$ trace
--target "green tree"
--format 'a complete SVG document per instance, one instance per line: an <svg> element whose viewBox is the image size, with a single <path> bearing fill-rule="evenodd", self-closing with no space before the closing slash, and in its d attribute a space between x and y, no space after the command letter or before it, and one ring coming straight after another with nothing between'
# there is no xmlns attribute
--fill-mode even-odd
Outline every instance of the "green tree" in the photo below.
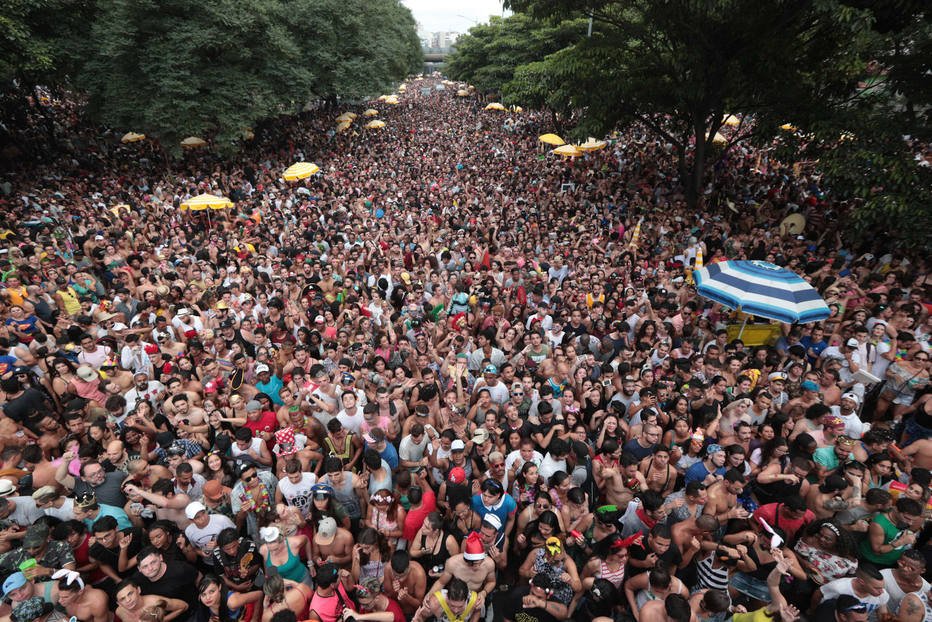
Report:
<svg viewBox="0 0 932 622"><path fill-rule="evenodd" d="M213 138L217 148L231 149L244 130L273 115L295 112L313 97L358 97L375 94L417 67L420 56L413 17L397 0L292 1L280 0L114 0L103 4L91 32L95 48L79 73L78 86L90 95L90 111L101 123L149 134L161 140L166 149L177 150L179 139L192 134Z"/></svg>
<svg viewBox="0 0 932 622"><path fill-rule="evenodd" d="M586 20L575 16L560 20L539 20L525 14L519 13L506 18L493 16L489 23L475 26L465 35L457 40L456 48L445 64L445 71L452 79L470 82L480 91L492 91L501 92L504 86L515 78L516 69L524 65L542 60L547 56L564 48L583 37L586 32ZM521 82L515 85L517 92Z"/></svg>
<svg viewBox="0 0 932 622"><path fill-rule="evenodd" d="M583 5L572 0L510 0L511 7L541 18L561 18L582 10L593 16L593 36L581 39L560 57L560 64L576 77L573 105L584 113L581 130L587 133L605 131L621 123L640 122L671 145L678 158L679 175L690 204L697 205L710 163L722 152L714 141L726 113L753 115L760 122L739 127L731 142L775 132L778 119L796 118L800 113L847 99L865 64L861 53L869 20L862 11L828 1L788 0L709 0L701 3L688 0L590 0Z"/></svg>

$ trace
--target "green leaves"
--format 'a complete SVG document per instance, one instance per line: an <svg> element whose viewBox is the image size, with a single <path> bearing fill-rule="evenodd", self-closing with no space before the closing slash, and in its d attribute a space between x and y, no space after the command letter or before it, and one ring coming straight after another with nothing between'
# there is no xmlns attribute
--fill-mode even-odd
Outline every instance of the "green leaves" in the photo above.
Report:
<svg viewBox="0 0 932 622"><path fill-rule="evenodd" d="M397 0L115 0L11 0L0 7L1 75L5 78L17 77L29 84L64 86L89 94L89 111L98 121L121 130L139 131L160 140L166 148L177 150L179 139L191 134L210 138L219 149L232 149L244 130L270 116L298 110L308 101L317 97L354 99L378 94L421 67L421 54L412 14Z"/></svg>

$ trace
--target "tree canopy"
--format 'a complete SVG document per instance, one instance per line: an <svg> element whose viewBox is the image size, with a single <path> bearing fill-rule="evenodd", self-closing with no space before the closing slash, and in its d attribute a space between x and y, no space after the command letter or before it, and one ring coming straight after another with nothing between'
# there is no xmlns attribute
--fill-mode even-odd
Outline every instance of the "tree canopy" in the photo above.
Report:
<svg viewBox="0 0 932 622"><path fill-rule="evenodd" d="M359 98L384 91L407 74L420 70L421 54L412 13L397 0L168 0L111 0L107 2L51 0L13 0L0 9L0 20L6 27L0 41L4 51L0 74L7 84L62 86L88 94L89 110L95 119L118 129L142 132L161 140L168 148L176 147L179 138L192 134L214 138L216 146L227 147L248 128L267 116L298 110L312 98Z"/></svg>

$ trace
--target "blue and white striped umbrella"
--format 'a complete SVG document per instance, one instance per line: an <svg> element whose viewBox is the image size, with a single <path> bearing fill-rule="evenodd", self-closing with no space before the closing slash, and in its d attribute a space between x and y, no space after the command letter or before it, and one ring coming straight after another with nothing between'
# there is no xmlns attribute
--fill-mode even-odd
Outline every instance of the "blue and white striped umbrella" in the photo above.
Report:
<svg viewBox="0 0 932 622"><path fill-rule="evenodd" d="M708 265L694 272L694 278L700 295L731 308L753 315L788 323L809 323L829 318L830 310L820 295L808 282L792 271L765 261L727 261Z"/></svg>

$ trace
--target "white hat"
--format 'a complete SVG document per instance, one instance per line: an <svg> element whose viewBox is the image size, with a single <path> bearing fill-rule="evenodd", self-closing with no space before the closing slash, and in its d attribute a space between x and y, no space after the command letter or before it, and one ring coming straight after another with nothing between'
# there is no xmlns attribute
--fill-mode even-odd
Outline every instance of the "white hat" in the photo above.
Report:
<svg viewBox="0 0 932 622"><path fill-rule="evenodd" d="M0 479L0 497L8 496L16 492L16 488L10 480L4 479Z"/></svg>
<svg viewBox="0 0 932 622"><path fill-rule="evenodd" d="M317 531L314 537L314 541L316 544L326 546L332 543L335 538L337 530L337 525L334 518L327 516L319 521Z"/></svg>
<svg viewBox="0 0 932 622"><path fill-rule="evenodd" d="M857 339L852 337L853 338L849 338L846 342L846 346L851 347L859 347L860 343Z"/></svg>
<svg viewBox="0 0 932 622"><path fill-rule="evenodd" d="M451 444L451 451L461 451L465 450L465 446L464 442L460 439L454 439Z"/></svg>
<svg viewBox="0 0 932 622"><path fill-rule="evenodd" d="M260 529L260 537L263 542L269 543L276 542L280 538L281 534L280 529L274 526L264 527Z"/></svg>
<svg viewBox="0 0 932 622"><path fill-rule="evenodd" d="M181 317L186 316L191 314L191 313L190 309L186 308L182 308L177 310L176 315L177 316Z"/></svg>
<svg viewBox="0 0 932 622"><path fill-rule="evenodd" d="M257 374L265 372L270 372L270 369L268 365L264 364L258 364L255 368L255 373Z"/></svg>
<svg viewBox="0 0 932 622"><path fill-rule="evenodd" d="M82 380L86 382L91 382L96 379L99 379L99 376L95 370L91 366L87 365L80 365L76 371L76 375Z"/></svg>
<svg viewBox="0 0 932 622"><path fill-rule="evenodd" d="M496 514L489 512L482 518L482 522L493 526L496 530L501 531L503 526L500 518Z"/></svg>
<svg viewBox="0 0 932 622"><path fill-rule="evenodd" d="M855 403L856 407L860 405L860 399L858 395L852 392L847 392L849 393L844 393L841 397L842 400L849 400Z"/></svg>
<svg viewBox="0 0 932 622"><path fill-rule="evenodd" d="M195 501L188 504L185 509L185 515L189 520L193 520L198 513L202 511L206 511L207 509L203 503Z"/></svg>

